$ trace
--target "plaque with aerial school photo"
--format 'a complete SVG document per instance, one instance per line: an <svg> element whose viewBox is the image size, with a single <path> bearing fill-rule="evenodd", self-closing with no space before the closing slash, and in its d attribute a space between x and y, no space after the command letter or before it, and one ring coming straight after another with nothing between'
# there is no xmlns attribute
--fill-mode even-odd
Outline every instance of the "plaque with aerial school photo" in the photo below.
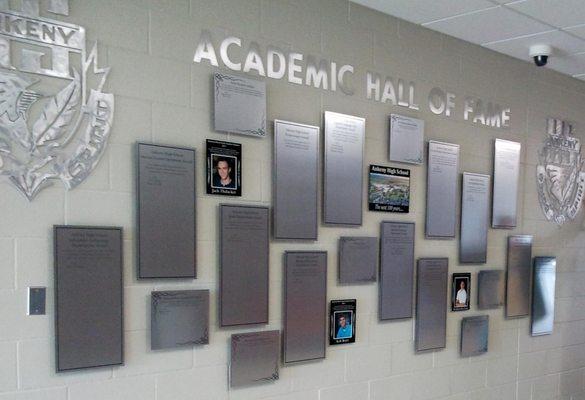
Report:
<svg viewBox="0 0 585 400"><path fill-rule="evenodd" d="M242 145L238 143L233 143L208 139L206 141L207 163L207 194L231 196L242 196Z"/></svg>
<svg viewBox="0 0 585 400"><path fill-rule="evenodd" d="M369 211L380 211L402 213L409 213L410 187L410 170L398 168L370 165L369 176L368 203L369 202Z"/></svg>

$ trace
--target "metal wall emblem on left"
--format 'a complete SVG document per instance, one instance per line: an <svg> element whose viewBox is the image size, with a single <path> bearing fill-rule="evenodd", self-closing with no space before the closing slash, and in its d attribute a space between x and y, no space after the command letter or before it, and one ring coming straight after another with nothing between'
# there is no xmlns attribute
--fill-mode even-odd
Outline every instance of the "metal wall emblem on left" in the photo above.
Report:
<svg viewBox="0 0 585 400"><path fill-rule="evenodd" d="M39 0L23 0L20 12L9 9L9 0L0 0L0 175L7 179L31 201L43 188L51 185L54 180L60 180L69 191L82 183L96 167L105 150L112 124L114 111L114 95L102 91L110 68L99 68L96 43L89 51L86 47L85 28L40 16ZM69 15L69 0L49 0L47 13L58 15Z"/></svg>

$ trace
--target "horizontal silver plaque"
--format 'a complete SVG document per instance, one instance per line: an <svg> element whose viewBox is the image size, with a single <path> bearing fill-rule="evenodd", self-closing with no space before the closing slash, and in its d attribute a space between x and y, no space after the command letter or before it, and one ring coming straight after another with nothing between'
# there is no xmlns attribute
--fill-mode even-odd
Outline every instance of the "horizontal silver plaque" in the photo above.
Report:
<svg viewBox="0 0 585 400"><path fill-rule="evenodd" d="M506 317L521 317L529 315L532 259L532 236L524 235L517 235L508 237L507 266L506 308Z"/></svg>
<svg viewBox="0 0 585 400"><path fill-rule="evenodd" d="M246 386L266 382L271 382L279 379L279 360L280 332L276 330L271 331L266 331L237 334L231 335L231 349L229 371L230 388Z"/></svg>
<svg viewBox="0 0 585 400"><path fill-rule="evenodd" d="M379 242L377 237L340 237L339 242L339 282L343 284L352 284L376 281L377 268L378 262L378 250Z"/></svg>
<svg viewBox="0 0 585 400"><path fill-rule="evenodd" d="M494 160L493 202L492 207L492 228L512 228L516 227L517 221L517 208L518 186L520 164L521 144L519 143L500 139L496 139L495 143Z"/></svg>
<svg viewBox="0 0 585 400"><path fill-rule="evenodd" d="M498 308L504 305L505 291L505 271L501 270L483 270L478 273L478 309L493 309Z"/></svg>
<svg viewBox="0 0 585 400"><path fill-rule="evenodd" d="M448 258L423 258L418 260L417 269L417 302L415 343L416 351L424 351L428 350L441 349L446 347L446 330L447 308L448 297L447 293L448 279Z"/></svg>
<svg viewBox="0 0 585 400"><path fill-rule="evenodd" d="M552 334L554 326L555 306L556 263L556 258L552 257L534 257L534 264L532 310L531 333L534 336Z"/></svg>
<svg viewBox="0 0 585 400"><path fill-rule="evenodd" d="M487 259L487 240L489 221L489 199L490 176L464 172L463 177L461 209L461 221L460 250L459 255L460 263L485 263Z"/></svg>
<svg viewBox="0 0 585 400"><path fill-rule="evenodd" d="M489 316L476 316L474 317L467 317L462 319L461 326L461 356L464 357L477 356L486 353L488 350L489 322Z"/></svg>

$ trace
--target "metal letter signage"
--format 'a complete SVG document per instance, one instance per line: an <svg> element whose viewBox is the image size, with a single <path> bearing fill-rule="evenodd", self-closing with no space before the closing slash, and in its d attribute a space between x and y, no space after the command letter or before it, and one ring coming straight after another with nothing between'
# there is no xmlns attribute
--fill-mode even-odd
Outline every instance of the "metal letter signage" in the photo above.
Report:
<svg viewBox="0 0 585 400"><path fill-rule="evenodd" d="M547 219L561 225L568 220L573 220L581 208L583 198L585 190L585 174L580 150L580 140L572 136L573 126L567 122L555 119L547 119L547 132L548 136L539 152L539 164L537 168L537 188L541 207Z"/></svg>
<svg viewBox="0 0 585 400"><path fill-rule="evenodd" d="M39 16L39 0L23 1L22 11L11 11L0 2L0 175L5 176L23 194L31 200L54 179L60 179L67 189L74 189L86 179L97 165L105 150L113 120L114 108L114 98L112 94L102 93L102 89L109 73L109 68L98 68L97 44L88 52L86 45L85 29L79 26ZM64 15L68 15L68 4L66 0L52 0L48 12ZM88 74L98 83L95 88L88 87Z"/></svg>

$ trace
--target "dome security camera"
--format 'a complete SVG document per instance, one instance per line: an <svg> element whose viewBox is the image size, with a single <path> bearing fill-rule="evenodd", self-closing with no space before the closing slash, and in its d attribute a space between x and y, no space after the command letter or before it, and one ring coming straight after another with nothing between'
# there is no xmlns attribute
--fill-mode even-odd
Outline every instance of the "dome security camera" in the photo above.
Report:
<svg viewBox="0 0 585 400"><path fill-rule="evenodd" d="M553 50L551 46L547 45L534 45L530 47L529 54L533 59L536 66L541 67L545 66L547 64L549 56L551 56Z"/></svg>

